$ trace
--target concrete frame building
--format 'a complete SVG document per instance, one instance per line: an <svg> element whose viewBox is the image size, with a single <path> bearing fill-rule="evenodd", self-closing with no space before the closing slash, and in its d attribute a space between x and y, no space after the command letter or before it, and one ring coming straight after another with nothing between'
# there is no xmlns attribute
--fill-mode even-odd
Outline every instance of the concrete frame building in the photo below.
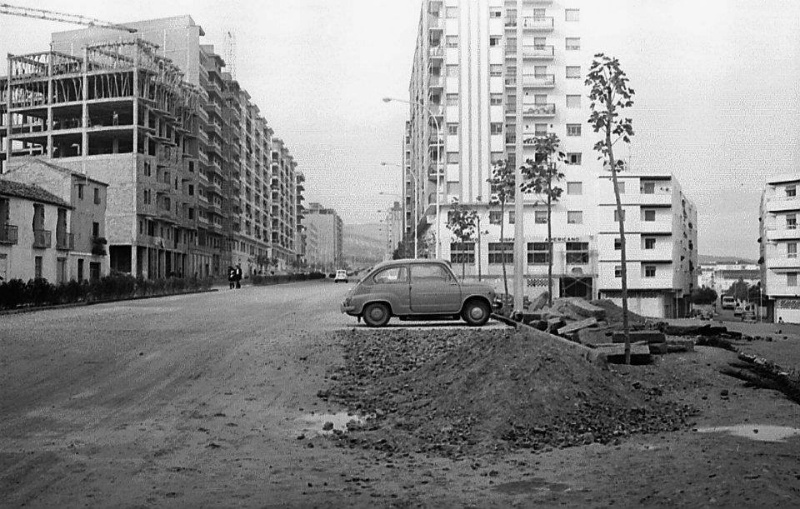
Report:
<svg viewBox="0 0 800 509"><path fill-rule="evenodd" d="M96 28L54 33L50 52L8 57L8 77L0 79L2 123L0 133L3 155L0 164L22 155L38 154L58 160L58 164L109 184L109 199L106 223L111 269L149 277L188 274L221 275L227 265L240 263L251 272L276 265L281 269L302 262L302 176L282 142L273 147L272 131L247 92L224 69L224 61L211 46L199 43L204 31L188 15L126 24L138 32L121 37L118 31ZM289 184L275 193L268 182L282 171Z"/></svg>
<svg viewBox="0 0 800 509"><path fill-rule="evenodd" d="M603 189L607 174L592 147L597 140L588 122L591 111L584 80L593 53L582 37L581 0L423 0L409 91L409 118L403 142L405 233L409 236L416 221L422 256L435 256L436 232L441 236L441 257L453 261L467 259L467 277L490 279L498 288L504 258L510 275L515 271L514 237L517 226L523 229L525 251L517 262L524 273L524 294L532 297L548 289L547 208L542 197L531 193L522 194L522 225L517 224L515 202L507 203L502 218L488 182L494 164L502 160L515 167L535 157L534 138L552 133L558 136L566 161L558 168L566 177L557 185L565 191L552 209L554 295L596 297L602 292L612 296L618 284L613 279L613 238L609 253L601 234L611 231L603 214L608 201ZM653 232L634 231L634 235L656 233L663 244L665 237L683 241L682 249L658 249L658 286L637 276L634 295L653 316L680 315L687 306L682 299L694 284L696 261L688 263L689 239L696 254L696 212L685 196L673 193L668 198L660 197L654 202L628 202L628 208L652 206L658 214L677 218L658 222L673 230ZM445 226L448 206L454 199L479 213L479 241L459 247ZM673 188L680 189L673 177L661 173L651 176L636 174L636 189L647 178L668 180ZM658 305L649 301L653 293L662 293ZM606 265L611 266L612 278L606 277ZM684 231L690 221L694 232ZM683 220L685 201L688 220Z"/></svg>
<svg viewBox="0 0 800 509"><path fill-rule="evenodd" d="M342 220L335 210L323 207L320 203L310 202L305 211L305 222L309 230L316 230L316 252L309 249L313 246L308 246L307 256L316 261L316 265L325 272L331 272L343 267L344 262L343 251L343 232L344 228Z"/></svg>
<svg viewBox="0 0 800 509"><path fill-rule="evenodd" d="M763 291L767 298L767 314L777 322L800 323L800 259L798 255L798 246L800 242L800 229L797 224L800 213L800 197L797 192L800 188L800 176L796 173L769 179L762 194L760 209L760 253L761 275Z"/></svg>

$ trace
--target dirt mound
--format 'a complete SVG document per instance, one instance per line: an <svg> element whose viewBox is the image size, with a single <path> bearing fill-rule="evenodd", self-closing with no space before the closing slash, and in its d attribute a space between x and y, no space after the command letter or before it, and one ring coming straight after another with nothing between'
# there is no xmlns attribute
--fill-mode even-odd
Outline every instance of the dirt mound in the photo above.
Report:
<svg viewBox="0 0 800 509"><path fill-rule="evenodd" d="M449 456L465 454L473 450L498 450L521 447L539 449L548 446L559 447L597 442L607 443L632 433L682 429L690 409L658 400L658 392L592 365L573 353L533 341L510 330L469 330L452 334L436 330L365 333L360 331L347 337L347 365L331 377L336 383L330 390L320 394L322 398L345 403L353 410L375 415L365 426L341 438L349 442L392 451L431 451Z"/></svg>
<svg viewBox="0 0 800 509"><path fill-rule="evenodd" d="M606 321L610 323L622 323L623 317L623 312L622 307L617 305L613 301L605 299L601 299L599 300L594 300L590 301L591 304L605 309L606 313ZM629 322L632 324L643 324L649 320L629 310L628 312Z"/></svg>

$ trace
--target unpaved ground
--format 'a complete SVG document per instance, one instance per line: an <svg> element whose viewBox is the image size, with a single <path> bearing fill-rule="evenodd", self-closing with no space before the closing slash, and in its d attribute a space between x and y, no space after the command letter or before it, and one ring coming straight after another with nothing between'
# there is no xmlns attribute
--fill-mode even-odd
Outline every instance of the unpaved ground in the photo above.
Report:
<svg viewBox="0 0 800 509"><path fill-rule="evenodd" d="M657 366L619 367L614 375L624 384L661 388L665 399L698 409L682 431L629 435L605 444L494 451L475 449L448 458L436 450L383 450L318 434L323 422L346 408L316 395L342 382L330 378L347 364L344 356L356 336L366 334L387 342L394 332L417 329L400 322L383 331L369 331L335 309L346 289L327 282L258 288L0 317L0 504L4 507L498 507L521 506L608 507L753 506L790 507L800 505L800 437L780 442L762 442L720 433L697 433L694 427L738 424L798 426L799 408L774 391L749 389L716 371L735 355L712 347L664 357ZM748 348L768 347L787 364L798 358L795 338L770 342L751 342ZM447 337L472 329L440 326L424 329Z"/></svg>

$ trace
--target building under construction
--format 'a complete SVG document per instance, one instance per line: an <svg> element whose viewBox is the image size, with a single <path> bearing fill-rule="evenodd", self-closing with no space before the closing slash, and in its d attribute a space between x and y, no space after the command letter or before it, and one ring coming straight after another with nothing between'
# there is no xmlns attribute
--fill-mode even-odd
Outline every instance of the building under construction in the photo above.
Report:
<svg viewBox="0 0 800 509"><path fill-rule="evenodd" d="M302 261L302 176L283 143L277 140L245 90L224 69L224 62L209 45L198 44L203 31L187 16L129 24L138 30L126 40L107 30L94 28L53 34L50 52L8 56L8 75L0 80L0 140L2 169L14 166L14 157L34 155L58 160L58 164L109 184L106 224L111 269L151 278L185 274L220 275L228 265L240 263L251 271L288 267Z"/></svg>

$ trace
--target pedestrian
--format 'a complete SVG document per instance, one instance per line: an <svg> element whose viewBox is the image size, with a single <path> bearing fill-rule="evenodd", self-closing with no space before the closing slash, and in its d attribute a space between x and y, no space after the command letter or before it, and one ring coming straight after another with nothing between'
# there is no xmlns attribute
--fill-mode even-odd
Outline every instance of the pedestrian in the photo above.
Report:
<svg viewBox="0 0 800 509"><path fill-rule="evenodd" d="M229 266L228 269L228 275L229 287L230 289L234 289L236 280L236 271L233 266Z"/></svg>
<svg viewBox="0 0 800 509"><path fill-rule="evenodd" d="M241 288L242 271L241 264L237 263L235 271L235 286L237 289Z"/></svg>

